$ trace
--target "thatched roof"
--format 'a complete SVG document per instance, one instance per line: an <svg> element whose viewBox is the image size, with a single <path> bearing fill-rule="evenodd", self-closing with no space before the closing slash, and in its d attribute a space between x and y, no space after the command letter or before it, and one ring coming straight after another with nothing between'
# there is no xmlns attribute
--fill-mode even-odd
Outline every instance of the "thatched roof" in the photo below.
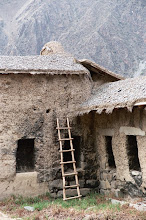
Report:
<svg viewBox="0 0 146 220"><path fill-rule="evenodd" d="M71 56L64 54L60 54L54 53L56 54L52 54L45 56L18 56L0 56L0 74L15 73L21 73L40 74L53 74L51 75L58 74L89 74L89 71L80 64L76 62L76 60Z"/></svg>
<svg viewBox="0 0 146 220"><path fill-rule="evenodd" d="M113 72L106 69L98 64L95 63L89 60L85 59L82 60L79 60L80 63L90 71L100 74L106 76L104 75L109 75L112 79L113 77L113 81L115 81L120 80L125 78Z"/></svg>
<svg viewBox="0 0 146 220"><path fill-rule="evenodd" d="M146 104L146 78L145 76L143 77L126 79L115 82L108 83L104 84L98 88L97 89L88 100L82 104L80 109L79 110L79 114L81 114L89 112L93 110L97 110L97 113L102 113L103 110L105 110L107 114L112 112L114 108L122 108L127 107L131 112L134 105Z"/></svg>

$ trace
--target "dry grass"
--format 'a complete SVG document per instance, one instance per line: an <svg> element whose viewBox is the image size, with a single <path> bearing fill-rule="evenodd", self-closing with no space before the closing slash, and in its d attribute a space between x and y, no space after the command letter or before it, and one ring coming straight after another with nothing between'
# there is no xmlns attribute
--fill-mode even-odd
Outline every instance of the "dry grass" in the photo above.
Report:
<svg viewBox="0 0 146 220"><path fill-rule="evenodd" d="M31 198L16 197L14 196L4 201L0 202L0 210L6 214L12 217L22 218L24 220L54 220L58 219L63 220L78 220L86 218L84 217L89 217L89 219L110 220L114 219L115 220L146 220L146 215L144 212L140 212L132 208L127 205L119 206L121 205L114 205L109 201L108 197L96 194L92 194L80 200L72 200L65 202L60 199L53 200L48 195ZM23 208L27 205L35 207L35 212L29 212Z"/></svg>

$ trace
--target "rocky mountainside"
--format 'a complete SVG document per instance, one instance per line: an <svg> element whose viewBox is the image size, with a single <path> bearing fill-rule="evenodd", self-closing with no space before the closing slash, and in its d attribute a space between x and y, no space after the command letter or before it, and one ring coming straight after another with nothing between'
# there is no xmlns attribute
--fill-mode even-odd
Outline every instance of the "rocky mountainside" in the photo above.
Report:
<svg viewBox="0 0 146 220"><path fill-rule="evenodd" d="M105 67L119 74L127 76L137 76L141 74L144 75L144 70L146 63L144 56L145 51L144 42L145 37L144 24L144 17L146 2L145 0L73 0L13 0L0 0L0 55L32 55L39 54L42 47L46 42L54 40L61 42L65 49L71 53L77 58L81 59L86 58L92 60Z"/></svg>

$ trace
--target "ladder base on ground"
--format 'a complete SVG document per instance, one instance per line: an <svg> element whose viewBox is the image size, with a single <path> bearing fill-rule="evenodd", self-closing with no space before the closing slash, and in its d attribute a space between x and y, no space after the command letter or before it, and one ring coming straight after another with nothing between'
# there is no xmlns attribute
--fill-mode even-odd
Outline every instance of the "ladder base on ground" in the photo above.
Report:
<svg viewBox="0 0 146 220"><path fill-rule="evenodd" d="M81 195L78 196L70 197L63 199L64 201L74 199L81 198L83 196Z"/></svg>

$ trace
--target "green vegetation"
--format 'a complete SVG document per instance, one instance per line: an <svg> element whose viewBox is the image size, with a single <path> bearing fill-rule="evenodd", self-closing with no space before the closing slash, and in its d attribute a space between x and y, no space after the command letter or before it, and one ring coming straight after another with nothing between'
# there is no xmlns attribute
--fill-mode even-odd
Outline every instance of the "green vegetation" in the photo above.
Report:
<svg viewBox="0 0 146 220"><path fill-rule="evenodd" d="M111 204L111 203L105 196L95 193L93 195L93 193L89 195L85 197L84 197L80 200L76 199L65 201L62 200L62 198L54 199L51 198L49 194L43 195L45 196L40 196L32 198L25 198L21 196L17 197L13 196L13 203L22 207L27 206L32 206L37 210L39 211L49 206L54 205L59 206L63 208L73 208L77 210L98 210L103 209L101 210L110 209L110 210L112 209L116 211L120 210L120 206Z"/></svg>
<svg viewBox="0 0 146 220"><path fill-rule="evenodd" d="M15 204L22 207L27 206L31 206L35 208L35 210L41 211L42 209L47 208L50 204L51 206L52 200L48 192L46 195L44 195L36 197L31 198L30 196L30 198L19 196L18 197L14 196L12 198L14 199L12 199L14 204Z"/></svg>
<svg viewBox="0 0 146 220"><path fill-rule="evenodd" d="M48 220L57 220L61 215L61 219L67 220L71 220L73 215L74 218L80 216L81 220L84 216L92 214L96 216L101 215L105 218L102 219L128 219L132 220L136 219L140 219L145 220L145 212L139 212L127 206L114 205L110 202L108 197L95 193L93 193L85 197L81 198L81 200L76 199L65 201L62 200L62 198L55 199L51 198L49 194L32 198L25 198L21 196L13 196L10 198L1 202L0 203L0 207L1 211L12 216L16 218L20 217L24 220L41 220L39 219ZM30 206L36 209L32 212L28 211L24 209L24 206Z"/></svg>
<svg viewBox="0 0 146 220"><path fill-rule="evenodd" d="M80 200L76 199L72 200L64 201L61 199L57 199L52 202L52 204L59 205L64 208L70 208L70 207L74 208L78 210L87 210L85 209L91 210L108 209L114 209L119 210L119 205L112 205L109 200L106 200L105 196L104 196L94 193L95 194L91 194L85 197Z"/></svg>

